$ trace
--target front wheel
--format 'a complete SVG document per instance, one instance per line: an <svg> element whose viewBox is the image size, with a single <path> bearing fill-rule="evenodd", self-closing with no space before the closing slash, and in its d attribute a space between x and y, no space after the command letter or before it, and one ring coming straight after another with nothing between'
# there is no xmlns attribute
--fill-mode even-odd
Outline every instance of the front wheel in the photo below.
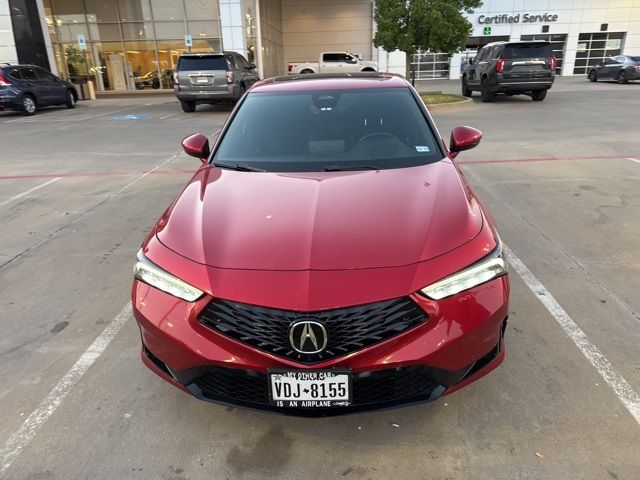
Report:
<svg viewBox="0 0 640 480"><path fill-rule="evenodd" d="M596 70L592 70L588 73L588 77L589 81L594 82L598 81L597 80L597 75L595 71Z"/></svg>
<svg viewBox="0 0 640 480"><path fill-rule="evenodd" d="M494 95L490 88L488 80L485 77L482 81L481 86L481 98L482 102L489 103L487 102L492 102L494 98Z"/></svg>
<svg viewBox="0 0 640 480"><path fill-rule="evenodd" d="M191 113L195 111L196 107L196 106L195 102L184 101L180 101L181 105L183 111L187 113Z"/></svg>
<svg viewBox="0 0 640 480"><path fill-rule="evenodd" d="M71 91L67 91L65 98L65 104L68 109L74 109L76 105L76 101L75 96Z"/></svg>
<svg viewBox="0 0 640 480"><path fill-rule="evenodd" d="M37 109L35 98L30 95L26 95L22 97L21 108L21 113L26 116L30 116L35 114Z"/></svg>
<svg viewBox="0 0 640 480"><path fill-rule="evenodd" d="M471 97L472 95L472 91L469 87L466 76L462 78L462 82L461 91L463 96L467 97Z"/></svg>
<svg viewBox="0 0 640 480"><path fill-rule="evenodd" d="M537 90L532 92L531 97L533 101L543 101L545 98L547 93L547 89L542 89L544 90Z"/></svg>
<svg viewBox="0 0 640 480"><path fill-rule="evenodd" d="M622 70L617 74L616 79L616 81L620 84L624 84L628 83L628 79L625 71L623 70Z"/></svg>

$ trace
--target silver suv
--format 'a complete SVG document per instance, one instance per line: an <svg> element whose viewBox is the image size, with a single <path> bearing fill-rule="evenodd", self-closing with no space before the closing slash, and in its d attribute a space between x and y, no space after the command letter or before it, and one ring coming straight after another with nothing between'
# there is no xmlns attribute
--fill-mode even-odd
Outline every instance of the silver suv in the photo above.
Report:
<svg viewBox="0 0 640 480"><path fill-rule="evenodd" d="M219 53L210 52L204 53L185 53L180 56L174 80L174 91L181 104L183 112L194 112L197 104L207 103L211 104L221 101L238 101L249 87L259 79L255 64L251 64L241 55L235 52L228 51Z"/></svg>

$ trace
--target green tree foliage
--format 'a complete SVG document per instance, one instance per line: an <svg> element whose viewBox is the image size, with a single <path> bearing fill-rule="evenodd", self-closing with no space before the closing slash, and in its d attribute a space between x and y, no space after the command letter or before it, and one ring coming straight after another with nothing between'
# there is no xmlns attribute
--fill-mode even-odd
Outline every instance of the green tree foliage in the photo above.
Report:
<svg viewBox="0 0 640 480"><path fill-rule="evenodd" d="M401 50L407 53L407 67L409 67L411 55L417 52L417 47L435 52L453 53L459 51L465 47L467 39L471 34L473 25L462 15L472 11L482 5L482 0L375 0L375 18L377 25L377 31L374 37L374 46L383 48L388 51Z"/></svg>

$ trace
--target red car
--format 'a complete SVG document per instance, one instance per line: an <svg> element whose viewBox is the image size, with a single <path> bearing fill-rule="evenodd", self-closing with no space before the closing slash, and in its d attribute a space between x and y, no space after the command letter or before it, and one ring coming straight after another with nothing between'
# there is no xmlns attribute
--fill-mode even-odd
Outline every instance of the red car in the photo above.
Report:
<svg viewBox="0 0 640 480"><path fill-rule="evenodd" d="M151 230L138 255L132 291L133 310L142 334L142 361L163 379L201 399L217 403L296 415L334 415L435 400L485 375L504 360L503 338L508 314L509 283L500 240L491 220L453 160L460 151L477 146L482 134L471 127L454 128L447 148L419 96L406 80L393 74L368 74L292 76L265 80L255 85L240 101L211 148L205 135L194 135L183 140L185 152L202 160L201 167Z"/></svg>

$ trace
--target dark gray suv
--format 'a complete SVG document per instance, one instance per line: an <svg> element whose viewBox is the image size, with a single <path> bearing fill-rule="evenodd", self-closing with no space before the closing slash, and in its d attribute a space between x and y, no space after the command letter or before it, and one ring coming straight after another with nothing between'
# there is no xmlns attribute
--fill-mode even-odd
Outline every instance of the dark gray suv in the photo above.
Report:
<svg viewBox="0 0 640 480"><path fill-rule="evenodd" d="M182 54L179 60L174 80L174 92L181 103L182 109L186 112L194 112L197 104L206 103L210 104L222 101L238 101L249 87L259 79L255 65L250 63L241 55L235 52L228 51L219 53L188 53Z"/></svg>
<svg viewBox="0 0 640 480"><path fill-rule="evenodd" d="M33 65L24 65L0 64L0 110L6 109L19 111L25 115L34 115L38 108L51 105L66 105L68 109L76 106L77 94L73 85L69 82L60 78L43 68Z"/></svg>
<svg viewBox="0 0 640 480"><path fill-rule="evenodd" d="M462 94L467 97L471 97L473 91L480 91L482 102L491 102L496 94L505 94L509 95L524 94L529 95L535 101L542 101L554 82L556 66L556 60L550 43L546 41L521 41L517 42L496 42L490 43L481 48L475 58L470 60L462 76Z"/></svg>

